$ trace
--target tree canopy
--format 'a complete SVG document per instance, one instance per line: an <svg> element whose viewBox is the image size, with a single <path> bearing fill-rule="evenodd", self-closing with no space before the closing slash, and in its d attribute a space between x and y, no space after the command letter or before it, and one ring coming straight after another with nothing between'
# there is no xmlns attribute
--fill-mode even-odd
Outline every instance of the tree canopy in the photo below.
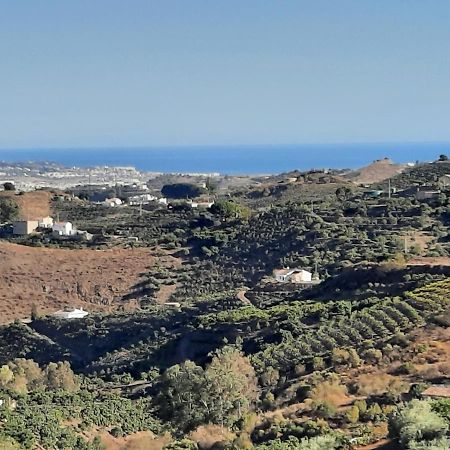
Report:
<svg viewBox="0 0 450 450"><path fill-rule="evenodd" d="M7 198L0 198L0 222L8 222L14 220L18 217L19 212L19 208L17 204L13 199Z"/></svg>
<svg viewBox="0 0 450 450"><path fill-rule="evenodd" d="M176 199L194 198L206 193L206 189L196 185L188 183L177 183L171 184L164 185L161 191L164 196L169 198Z"/></svg>

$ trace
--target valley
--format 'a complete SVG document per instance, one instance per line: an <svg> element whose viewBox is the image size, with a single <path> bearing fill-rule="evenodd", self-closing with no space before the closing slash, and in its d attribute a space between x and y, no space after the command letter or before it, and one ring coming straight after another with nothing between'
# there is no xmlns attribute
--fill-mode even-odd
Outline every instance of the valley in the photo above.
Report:
<svg viewBox="0 0 450 450"><path fill-rule="evenodd" d="M6 224L0 244L0 393L12 407L0 408L0 434L28 449L61 447L85 450L179 449L230 449L252 448L256 450L410 448L402 444L405 420L420 430L419 415L436 423L430 442L445 442L449 421L450 399L430 396L426 392L445 390L449 383L450 269L450 192L434 175L447 163L439 162L421 165L420 174L430 194L422 199L414 182L405 188L407 173L416 174L418 169L394 166L385 159L354 173L292 172L260 180L261 185L237 186L218 191L210 180L168 178L154 200L135 205L125 195L115 207L98 200L99 190L80 187L73 191L39 194L49 214L85 233L81 239L74 235L61 236L46 228L16 236ZM74 308L88 314L72 319L53 313ZM23 221L24 201L14 209L7 203L5 211ZM373 177L369 187L357 182L359 176ZM175 195L164 203L156 200L164 192ZM386 191L383 170L391 180L391 190ZM196 192L195 202L178 193ZM13 200L18 197L38 195L33 193L7 195ZM134 191L141 188L124 186L122 191Z"/></svg>

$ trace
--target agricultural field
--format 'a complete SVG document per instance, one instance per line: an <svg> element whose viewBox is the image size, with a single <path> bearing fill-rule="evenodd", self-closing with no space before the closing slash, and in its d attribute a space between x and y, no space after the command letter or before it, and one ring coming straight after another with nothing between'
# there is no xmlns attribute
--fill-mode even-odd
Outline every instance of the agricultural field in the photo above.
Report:
<svg viewBox="0 0 450 450"><path fill-rule="evenodd" d="M443 399L425 400L422 394L430 385L446 386L450 377L450 281L449 250L450 197L444 192L431 202L418 202L414 197L366 198L364 191L338 174L299 174L296 182L284 183L283 178L264 181L270 187L261 197L256 193L263 185L216 195L216 204L208 210L196 210L175 201L167 207L133 207L107 208L84 199L53 198L52 213L97 236L92 242L48 242L38 236L0 243L3 269L0 279L1 320L5 325L0 327L0 400L0 443L8 448L60 448L88 450L179 449L335 450L382 448L448 448L449 400ZM307 287L275 282L273 269L297 266L317 275L321 282ZM91 313L84 319L64 321L47 314L68 305L84 306ZM12 320L32 317L24 323Z"/></svg>

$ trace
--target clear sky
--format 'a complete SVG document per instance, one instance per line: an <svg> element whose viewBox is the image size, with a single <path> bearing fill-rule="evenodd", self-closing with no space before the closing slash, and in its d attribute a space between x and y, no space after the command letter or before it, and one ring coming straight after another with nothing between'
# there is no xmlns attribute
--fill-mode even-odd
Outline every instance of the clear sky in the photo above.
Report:
<svg viewBox="0 0 450 450"><path fill-rule="evenodd" d="M0 148L15 147L137 146L215 144L256 144L450 140L450 0L148 0L0 0Z"/></svg>

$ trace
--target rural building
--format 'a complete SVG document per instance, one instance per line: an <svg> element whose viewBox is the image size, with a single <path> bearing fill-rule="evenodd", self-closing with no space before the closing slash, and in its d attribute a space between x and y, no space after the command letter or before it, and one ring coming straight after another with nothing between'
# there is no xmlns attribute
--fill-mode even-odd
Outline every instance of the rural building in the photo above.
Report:
<svg viewBox="0 0 450 450"><path fill-rule="evenodd" d="M118 198L110 198L112 199L107 199L102 203L106 206L110 207L114 207L122 205L122 200Z"/></svg>
<svg viewBox="0 0 450 450"><path fill-rule="evenodd" d="M49 229L52 228L54 221L52 217L51 217L48 216L43 218L38 221L39 223L38 227L41 228Z"/></svg>
<svg viewBox="0 0 450 450"><path fill-rule="evenodd" d="M135 184L121 186L119 189L119 193L121 197L130 198L128 197L140 195L147 193L149 189L146 183L133 183Z"/></svg>
<svg viewBox="0 0 450 450"><path fill-rule="evenodd" d="M450 398L450 385L432 385L420 394L423 398L434 399L446 398Z"/></svg>
<svg viewBox="0 0 450 450"><path fill-rule="evenodd" d="M383 190L366 190L368 191L364 191L364 196L367 198L377 198L381 196L384 192Z"/></svg>
<svg viewBox="0 0 450 450"><path fill-rule="evenodd" d="M166 205L168 204L167 198L159 198L158 201L158 203Z"/></svg>
<svg viewBox="0 0 450 450"><path fill-rule="evenodd" d="M417 188L416 197L419 200L428 200L438 198L441 192L439 189L436 189L432 187L426 186L421 186Z"/></svg>
<svg viewBox="0 0 450 450"><path fill-rule="evenodd" d="M78 319L85 318L89 313L86 311L81 307L78 310L77 308L60 310L54 313L53 314L54 317L60 319Z"/></svg>
<svg viewBox="0 0 450 450"><path fill-rule="evenodd" d="M130 205L134 205L147 204L149 203L157 200L157 197L153 195L149 194L143 194L139 195L135 195L128 198L128 201Z"/></svg>
<svg viewBox="0 0 450 450"><path fill-rule="evenodd" d="M80 230L74 230L74 234L77 239L84 241L90 241L93 239L94 235L86 231Z"/></svg>
<svg viewBox="0 0 450 450"><path fill-rule="evenodd" d="M73 226L71 222L55 222L52 226L52 230L54 235L57 236L70 236L74 234L74 231Z"/></svg>
<svg viewBox="0 0 450 450"><path fill-rule="evenodd" d="M312 273L308 271L301 269L291 269L287 268L285 269L279 269L274 271L274 277L278 282L285 283L312 283Z"/></svg>
<svg viewBox="0 0 450 450"><path fill-rule="evenodd" d="M203 201L195 202L190 200L189 199L188 204L191 208L205 209L209 209L214 203L214 201L211 202L207 201Z"/></svg>
<svg viewBox="0 0 450 450"><path fill-rule="evenodd" d="M39 226L39 222L36 220L28 220L26 221L17 221L13 222L13 234L16 235L27 235L32 233L37 230Z"/></svg>
<svg viewBox="0 0 450 450"><path fill-rule="evenodd" d="M178 302L167 302L162 305L170 308L180 308L181 306L182 305Z"/></svg>
<svg viewBox="0 0 450 450"><path fill-rule="evenodd" d="M439 183L445 187L450 186L450 174L445 174L439 178Z"/></svg>

